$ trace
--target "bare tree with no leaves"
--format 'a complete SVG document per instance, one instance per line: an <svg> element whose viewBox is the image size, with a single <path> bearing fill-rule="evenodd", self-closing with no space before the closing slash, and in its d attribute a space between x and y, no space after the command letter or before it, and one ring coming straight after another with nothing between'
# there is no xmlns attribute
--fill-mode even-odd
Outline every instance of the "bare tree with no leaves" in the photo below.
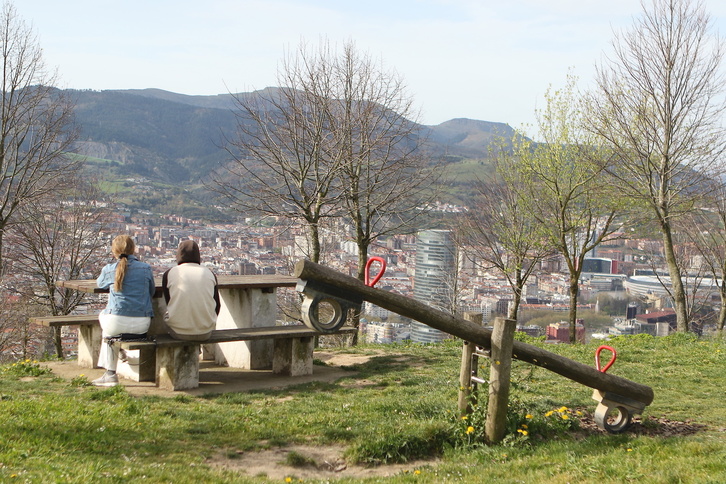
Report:
<svg viewBox="0 0 726 484"><path fill-rule="evenodd" d="M82 302L84 293L55 286L57 281L90 278L106 258L108 242L102 232L109 211L99 201L102 197L94 184L82 183L74 189L62 192L27 209L23 209L23 221L12 226L8 237L12 242L12 259L13 273L30 275L32 283L23 298L29 302L43 307L53 315L68 315ZM59 327L55 329L54 340L57 356L63 357Z"/></svg>
<svg viewBox="0 0 726 484"><path fill-rule="evenodd" d="M717 331L723 333L726 320L726 186L720 183L707 200L707 210L697 211L684 218L684 222L688 225L687 233L697 252L701 255L702 263L707 269L713 285L705 290L709 291L714 285L720 297L720 307L716 320Z"/></svg>
<svg viewBox="0 0 726 484"><path fill-rule="evenodd" d="M597 68L597 91L591 97L591 130L604 139L615 153L618 161L609 169L623 195L636 204L647 206L652 219L657 223L664 243L665 257L669 271L679 331L688 331L689 315L682 273L678 264L674 239L674 221L695 206L708 188L707 180L717 178L722 168L720 159L726 146L720 120L726 106L721 96L724 79L719 69L723 55L723 43L710 35L711 21L701 2L686 0L654 0L636 21L631 29L616 35L611 57Z"/></svg>
<svg viewBox="0 0 726 484"><path fill-rule="evenodd" d="M437 192L433 189L442 174L442 168L432 163L424 157L422 132L412 98L408 95L402 78L394 72L386 70L372 59L358 51L353 43L346 43L333 65L341 90L334 105L335 133L341 166L340 175L344 216L352 224L353 236L358 248L358 279L364 280L369 245L380 236L414 230L414 220L426 213L426 207L434 201Z"/></svg>
<svg viewBox="0 0 726 484"><path fill-rule="evenodd" d="M278 74L278 81L282 87L268 89L250 96L239 96L238 137L229 147L236 161L217 177L217 189L240 208L303 222L308 227L310 251L307 257L316 262L320 259L320 227L327 218L343 219L351 225L359 253L358 276L363 280L369 245L379 236L399 231L422 213L433 197L430 189L439 173L422 156L421 126L416 123L417 114L401 78L358 52L352 42L346 43L339 52L327 42L323 42L314 50L302 43L295 55L287 56Z"/></svg>
<svg viewBox="0 0 726 484"><path fill-rule="evenodd" d="M8 227L13 223L18 210L27 207L63 186L64 180L68 180L79 163L65 156L76 136L72 121L73 103L52 86L56 81L56 77L47 72L42 59L42 51L32 30L18 17L12 4L4 3L0 17L0 60L2 64L0 87L0 272L2 265L3 237Z"/></svg>
<svg viewBox="0 0 726 484"><path fill-rule="evenodd" d="M278 73L279 88L271 88L248 95L237 95L238 136L227 148L235 160L216 176L216 190L224 195L238 209L303 223L308 229L307 258L319 263L321 255L320 229L326 218L339 215L334 208L339 191L337 180L341 160L335 156L333 124L330 118L337 92L334 88L330 65L332 55L327 43L312 51L302 43L297 52L286 56Z"/></svg>
<svg viewBox="0 0 726 484"><path fill-rule="evenodd" d="M462 218L459 230L465 241L467 256L472 259L476 267L486 270L495 270L506 278L513 294L513 300L508 310L507 318L516 320L528 278L542 261L556 254L556 249L550 244L542 227L524 201L520 199L522 191L522 180L518 179L516 170L512 169L514 161L508 149L501 149L497 156L496 172L486 180L477 183L474 203Z"/></svg>

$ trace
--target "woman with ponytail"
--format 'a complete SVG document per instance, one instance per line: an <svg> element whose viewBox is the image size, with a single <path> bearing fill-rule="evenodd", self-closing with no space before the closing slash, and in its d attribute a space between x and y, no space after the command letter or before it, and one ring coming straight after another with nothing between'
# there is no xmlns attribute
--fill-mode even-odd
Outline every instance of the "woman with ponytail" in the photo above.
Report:
<svg viewBox="0 0 726 484"><path fill-rule="evenodd" d="M110 290L107 306L99 316L104 342L109 338L126 334L144 335L148 331L153 313L151 300L155 292L154 278L150 265L139 261L134 255L135 245L131 237L127 235L119 235L112 242L111 250L116 261L105 266L97 280L97 287ZM118 377L116 373L118 354L117 346L110 344L102 344L99 359L99 365L107 370L103 376L93 381L93 385L108 387L118 385Z"/></svg>

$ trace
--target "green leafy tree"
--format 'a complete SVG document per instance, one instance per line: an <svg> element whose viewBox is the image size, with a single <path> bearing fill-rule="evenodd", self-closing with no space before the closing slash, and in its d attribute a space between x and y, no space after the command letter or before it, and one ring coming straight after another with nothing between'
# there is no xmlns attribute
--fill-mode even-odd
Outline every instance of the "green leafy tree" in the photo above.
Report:
<svg viewBox="0 0 726 484"><path fill-rule="evenodd" d="M604 171L610 159L610 152L596 143L596 139L583 129L584 108L576 91L576 79L570 75L566 87L558 91L547 90L545 109L537 112L540 142L535 143L523 136L514 140L515 152L520 162L514 167L518 177L527 181L522 184L520 196L544 231L549 244L556 249L566 264L569 274L569 288L570 304L569 315L570 341L575 343L579 281L583 268L584 259L602 242L612 238L617 228L615 221L618 212L608 190L608 185L603 183Z"/></svg>

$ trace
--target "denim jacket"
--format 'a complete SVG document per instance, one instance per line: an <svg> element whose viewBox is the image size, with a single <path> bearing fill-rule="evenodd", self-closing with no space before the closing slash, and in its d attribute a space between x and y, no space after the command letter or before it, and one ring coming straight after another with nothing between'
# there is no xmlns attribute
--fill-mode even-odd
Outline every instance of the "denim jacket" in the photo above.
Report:
<svg viewBox="0 0 726 484"><path fill-rule="evenodd" d="M102 313L134 317L153 317L152 298L155 292L155 284L151 267L147 264L138 260L135 256L129 254L127 269L123 283L122 292L117 292L114 288L115 271L119 261L108 264L104 266L97 280L97 287L104 289L109 289L109 297L107 305Z"/></svg>

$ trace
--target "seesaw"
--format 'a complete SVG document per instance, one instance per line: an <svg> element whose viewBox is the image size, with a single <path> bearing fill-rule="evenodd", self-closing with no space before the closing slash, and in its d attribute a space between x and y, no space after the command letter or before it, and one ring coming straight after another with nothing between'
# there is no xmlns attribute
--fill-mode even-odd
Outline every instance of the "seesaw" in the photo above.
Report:
<svg viewBox="0 0 726 484"><path fill-rule="evenodd" d="M369 286L359 280L308 260L300 260L295 265L294 276L300 279L295 289L304 295L302 306L302 317L308 327L324 333L334 333L345 323L349 309L359 311L364 300L403 316L407 317L485 348L490 348L492 332L472 322L434 308L413 299ZM579 383L594 389L593 399L599 403L594 414L597 425L612 433L622 432L630 425L632 416L640 414L653 401L654 393L650 387L614 375L525 343L514 341L512 357L546 369ZM320 321L318 308L322 302L330 314L324 321Z"/></svg>

